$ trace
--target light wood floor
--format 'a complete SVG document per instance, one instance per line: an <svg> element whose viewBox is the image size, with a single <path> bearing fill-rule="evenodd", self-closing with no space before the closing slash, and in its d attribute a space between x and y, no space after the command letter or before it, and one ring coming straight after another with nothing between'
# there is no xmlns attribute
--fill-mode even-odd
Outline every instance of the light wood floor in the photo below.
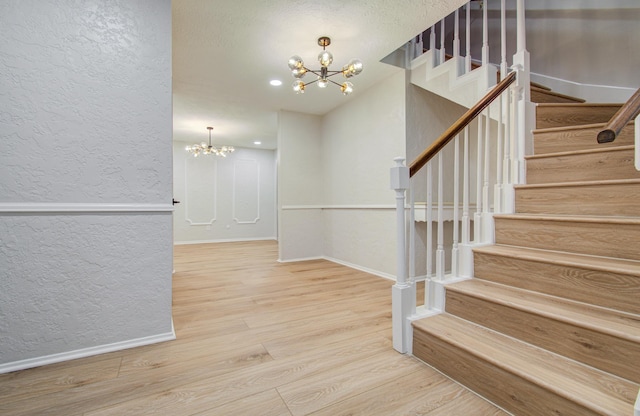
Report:
<svg viewBox="0 0 640 416"><path fill-rule="evenodd" d="M277 262L277 243L270 241L179 246L175 248L174 303L173 314L177 340L8 374L0 375L0 415L261 415L506 415L412 357L396 353L391 345L390 281L323 260L281 264Z"/></svg>

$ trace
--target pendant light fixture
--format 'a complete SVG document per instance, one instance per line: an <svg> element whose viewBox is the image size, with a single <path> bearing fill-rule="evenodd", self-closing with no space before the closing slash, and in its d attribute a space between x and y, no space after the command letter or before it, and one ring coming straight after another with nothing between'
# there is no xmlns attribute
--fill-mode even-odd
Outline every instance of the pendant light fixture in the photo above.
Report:
<svg viewBox="0 0 640 416"><path fill-rule="evenodd" d="M209 131L209 140L208 144L203 142L199 144L196 144L186 147L186 150L191 153L196 157L201 154L208 155L214 155L224 157L226 157L228 153L232 153L235 150L233 146L224 146L217 148L211 144L211 133L214 127L206 127Z"/></svg>
<svg viewBox="0 0 640 416"><path fill-rule="evenodd" d="M329 78L341 73L346 78L350 78L360 73L363 69L363 65L361 61L356 59L351 59L340 71L333 71L328 69L329 65L333 62L333 55L325 48L331 44L331 38L324 36L318 39L318 45L323 48L322 52L317 56L321 67L317 70L313 70L305 67L303 60L299 56L295 55L289 59L288 64L293 76L296 80L293 84L293 89L297 94L304 93L306 86L316 82L319 88L326 88L329 83L336 84L344 95L349 95L353 90L353 83L346 81L341 84ZM314 80L306 83L301 80L307 73L312 73L318 77Z"/></svg>

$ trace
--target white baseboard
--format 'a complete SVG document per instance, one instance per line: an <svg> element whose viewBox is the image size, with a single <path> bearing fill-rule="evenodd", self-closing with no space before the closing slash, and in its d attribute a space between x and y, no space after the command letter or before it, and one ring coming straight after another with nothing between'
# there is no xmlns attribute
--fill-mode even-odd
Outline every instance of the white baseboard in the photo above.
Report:
<svg viewBox="0 0 640 416"><path fill-rule="evenodd" d="M270 240L277 241L277 237L273 237L253 238L243 238L225 239L203 240L178 241L174 241L174 245L182 245L199 244L220 243L235 242L258 241L268 241Z"/></svg>
<svg viewBox="0 0 640 416"><path fill-rule="evenodd" d="M535 73L531 73L530 76L531 81L541 84L551 89L556 92L584 99L588 102L597 103L623 103L627 101L636 90L631 88L610 86L601 85L583 84L553 77Z"/></svg>
<svg viewBox="0 0 640 416"><path fill-rule="evenodd" d="M348 262L334 258L326 256L317 256L311 257L290 259L284 260L280 259L276 260L280 263L286 263L307 261L318 260L326 260L338 264L374 275L390 280L395 281L396 280L395 276L390 274L368 268L361 266Z"/></svg>
<svg viewBox="0 0 640 416"><path fill-rule="evenodd" d="M321 256L317 256L315 257L297 258L284 260L280 259L276 260L280 263L285 263L300 262L305 261L320 260L325 258Z"/></svg>
<svg viewBox="0 0 640 416"><path fill-rule="evenodd" d="M383 272L368 268L348 262L334 258L326 256L322 257L326 260L339 264L358 270L374 275L396 282L396 276Z"/></svg>
<svg viewBox="0 0 640 416"><path fill-rule="evenodd" d="M0 374L12 372L45 365L82 358L142 346L168 341L175 340L176 336L172 320L172 325L171 332L119 342L66 352L22 360L8 363L0 364Z"/></svg>

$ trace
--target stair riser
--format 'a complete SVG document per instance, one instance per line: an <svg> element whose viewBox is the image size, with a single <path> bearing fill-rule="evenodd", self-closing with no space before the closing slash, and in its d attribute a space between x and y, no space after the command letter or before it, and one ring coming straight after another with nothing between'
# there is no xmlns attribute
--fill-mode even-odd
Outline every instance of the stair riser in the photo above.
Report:
<svg viewBox="0 0 640 416"><path fill-rule="evenodd" d="M526 311L496 303L491 301L448 290L446 296L446 312L529 343L630 380L640 383L640 363L637 359L640 355L640 344L635 343L606 334L539 315L532 311Z"/></svg>
<svg viewBox="0 0 640 416"><path fill-rule="evenodd" d="M640 251L637 244L640 240L640 226L635 224L601 223L570 221L556 221L532 219L501 218L495 217L495 229L496 243L499 244L576 253L636 260L640 260Z"/></svg>
<svg viewBox="0 0 640 416"><path fill-rule="evenodd" d="M420 359L489 400L508 411L518 415L533 416L552 414L565 415L598 415L588 409L550 391L500 367L494 365L475 356L472 351L464 350L444 341L433 334L414 331L413 354Z"/></svg>
<svg viewBox="0 0 640 416"><path fill-rule="evenodd" d="M591 124L600 123L607 123L613 115L617 112L621 105L577 105L568 104L564 105L538 105L536 108L536 128L539 129Z"/></svg>
<svg viewBox="0 0 640 416"><path fill-rule="evenodd" d="M614 142L602 144L597 143L597 134L603 126L599 128L583 128L577 127L571 130L555 131L534 131L534 155L542 154L571 151L608 148L613 147L634 145L634 128L632 124L623 129Z"/></svg>
<svg viewBox="0 0 640 416"><path fill-rule="evenodd" d="M538 184L564 182L595 181L640 178L640 172L634 168L634 149L623 149L621 150L584 154L568 155L528 159L526 163L527 169L527 184Z"/></svg>
<svg viewBox="0 0 640 416"><path fill-rule="evenodd" d="M640 276L636 276L605 271L585 269L581 268L490 254L484 253L474 253L474 276L483 279L510 286L546 294L635 314L640 314Z"/></svg>
<svg viewBox="0 0 640 416"><path fill-rule="evenodd" d="M516 213L539 214L588 215L611 216L640 216L640 183L620 183L618 184L600 184L584 186L533 187L529 188L525 186L516 189Z"/></svg>

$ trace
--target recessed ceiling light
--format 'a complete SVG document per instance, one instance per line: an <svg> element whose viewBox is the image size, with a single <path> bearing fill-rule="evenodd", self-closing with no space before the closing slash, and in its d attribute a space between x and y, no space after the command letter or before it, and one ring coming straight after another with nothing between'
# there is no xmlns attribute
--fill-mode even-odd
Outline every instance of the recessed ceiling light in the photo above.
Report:
<svg viewBox="0 0 640 416"><path fill-rule="evenodd" d="M261 143L261 141L254 141L253 143L256 145L260 145Z"/></svg>
<svg viewBox="0 0 640 416"><path fill-rule="evenodd" d="M280 80L274 79L270 81L270 84L273 86L278 86L282 85L282 81Z"/></svg>

